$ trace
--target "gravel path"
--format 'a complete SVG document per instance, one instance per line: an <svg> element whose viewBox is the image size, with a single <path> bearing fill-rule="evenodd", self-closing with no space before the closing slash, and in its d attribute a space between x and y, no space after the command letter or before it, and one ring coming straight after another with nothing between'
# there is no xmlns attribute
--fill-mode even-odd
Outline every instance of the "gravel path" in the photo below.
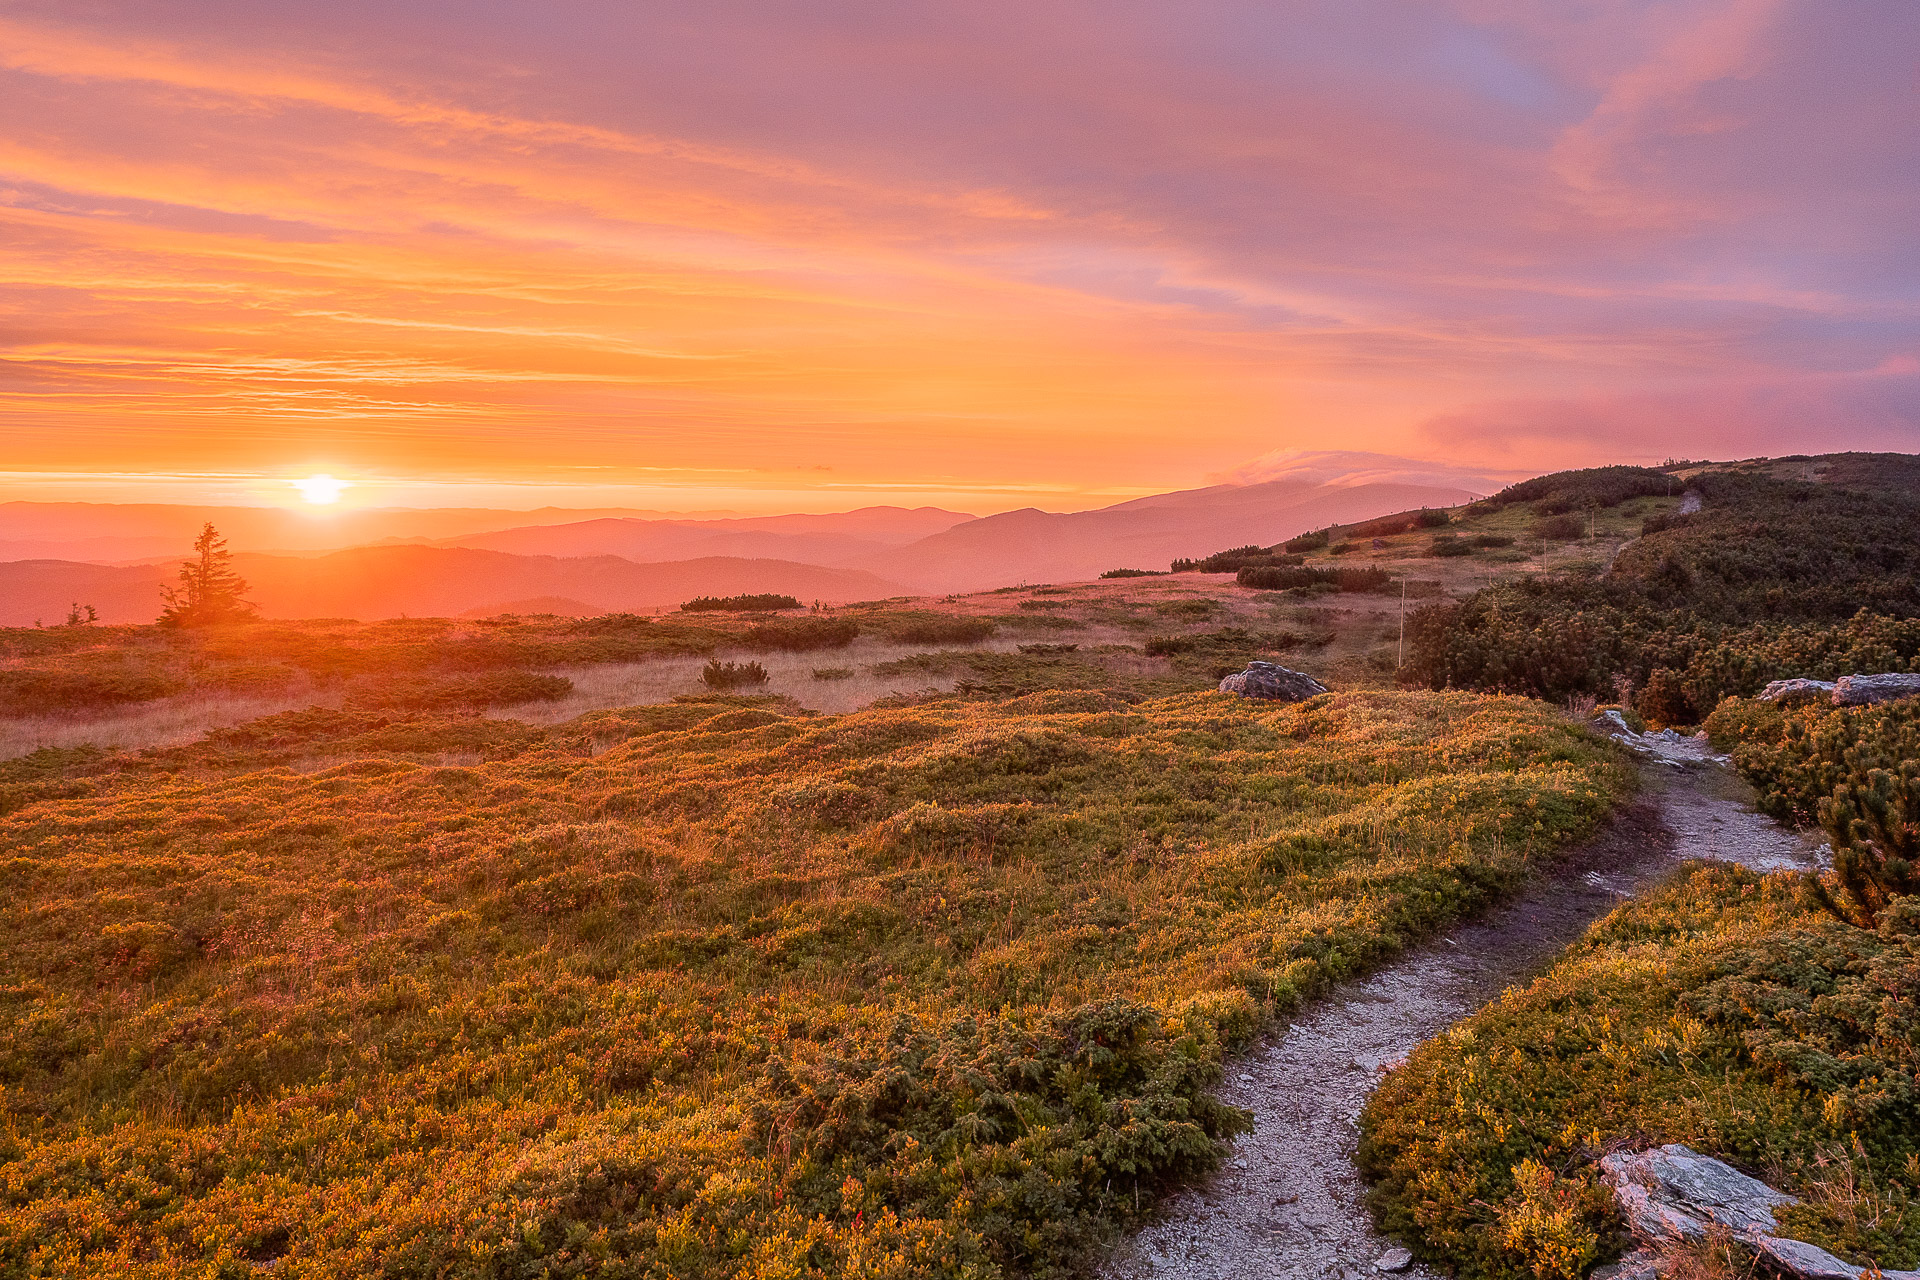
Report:
<svg viewBox="0 0 1920 1280"><path fill-rule="evenodd" d="M1511 903L1314 1004L1302 1017L1229 1064L1222 1098L1255 1114L1256 1129L1238 1140L1224 1170L1171 1199L1163 1217L1124 1241L1099 1268L1106 1280L1279 1280L1366 1276L1396 1244L1374 1231L1353 1162L1359 1113L1382 1068L1540 968L1599 916L1686 857L1718 857L1766 870L1814 864L1819 853L1809 842L1753 811L1747 786L1689 740L1641 739L1643 793L1604 830L1556 867L1553 881L1538 883ZM1433 1276L1415 1265L1400 1273L1408 1278Z"/></svg>

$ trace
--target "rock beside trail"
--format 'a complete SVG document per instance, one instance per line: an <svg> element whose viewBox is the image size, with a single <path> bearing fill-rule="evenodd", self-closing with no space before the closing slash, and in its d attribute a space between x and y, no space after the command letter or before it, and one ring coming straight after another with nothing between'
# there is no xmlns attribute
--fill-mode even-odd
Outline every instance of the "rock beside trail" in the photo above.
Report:
<svg viewBox="0 0 1920 1280"><path fill-rule="evenodd" d="M1395 1247L1385 1252L1374 1264L1376 1270L1383 1273L1394 1273L1406 1270L1412 1264L1412 1253L1403 1247Z"/></svg>
<svg viewBox="0 0 1920 1280"><path fill-rule="evenodd" d="M1635 1236L1655 1248L1704 1240L1714 1225L1729 1229L1737 1239L1785 1273L1803 1280L1858 1280L1869 1272L1808 1243L1778 1237L1774 1209L1798 1201L1718 1161L1676 1143L1640 1152L1611 1154L1599 1162L1603 1177L1612 1185L1618 1206ZM1884 1280L1920 1280L1920 1271L1883 1271ZM1643 1260L1651 1256L1643 1252L1633 1257Z"/></svg>
<svg viewBox="0 0 1920 1280"><path fill-rule="evenodd" d="M1683 1145L1671 1144L1639 1153L1614 1153L1599 1162L1604 1177L1613 1185L1617 1202L1635 1235L1653 1242L1667 1243L1705 1239L1709 1223L1718 1223L1740 1233L1773 1234L1776 1229L1773 1208L1797 1201L1711 1157L1701 1156Z"/></svg>
<svg viewBox="0 0 1920 1280"><path fill-rule="evenodd" d="M1771 681L1757 697L1762 701L1779 702L1784 705L1807 701L1825 701L1830 699L1835 687L1835 682L1803 678Z"/></svg>
<svg viewBox="0 0 1920 1280"><path fill-rule="evenodd" d="M1249 663L1246 671L1227 676L1219 685L1219 692L1237 694L1251 698L1289 702L1298 702L1328 691L1326 687L1311 676L1271 663L1256 660Z"/></svg>
<svg viewBox="0 0 1920 1280"><path fill-rule="evenodd" d="M1920 673L1886 673L1869 675L1851 675L1841 678L1834 687L1832 694L1833 704L1841 706L1861 706L1910 697L1920 696Z"/></svg>

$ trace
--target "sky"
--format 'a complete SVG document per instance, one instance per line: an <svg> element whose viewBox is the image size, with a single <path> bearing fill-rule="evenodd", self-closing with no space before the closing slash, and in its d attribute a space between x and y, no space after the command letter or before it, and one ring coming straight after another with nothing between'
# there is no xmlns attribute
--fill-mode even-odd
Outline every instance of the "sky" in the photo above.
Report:
<svg viewBox="0 0 1920 1280"><path fill-rule="evenodd" d="M920 0L787 2L296 0L0 0L0 498L298 501L290 480L325 472L361 503L836 510L872 502L1069 509L1198 484L1294 473L1301 457L1359 450L1445 473L1518 474L1591 463L1920 447L1920 14L1914 0L1422 0Z"/></svg>

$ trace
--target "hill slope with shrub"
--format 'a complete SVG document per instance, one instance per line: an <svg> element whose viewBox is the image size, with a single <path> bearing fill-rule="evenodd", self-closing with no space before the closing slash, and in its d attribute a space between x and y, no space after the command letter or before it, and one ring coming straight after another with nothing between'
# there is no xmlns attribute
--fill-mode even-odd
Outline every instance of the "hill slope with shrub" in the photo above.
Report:
<svg viewBox="0 0 1920 1280"><path fill-rule="evenodd" d="M805 715L775 700L710 699L604 713L555 727L352 712L296 713L135 756L45 751L0 766L8 891L0 916L0 1273L153 1276L522 1276L1064 1275L1111 1225L1151 1208L1156 1193L1212 1161L1244 1119L1209 1098L1222 1053L1278 1010L1488 901L1545 851L1589 832L1627 782L1619 754L1532 703L1467 694L1345 693L1286 708L1206 694L1142 701L1091 691Z"/></svg>
<svg viewBox="0 0 1920 1280"><path fill-rule="evenodd" d="M1421 610L1409 621L1410 656L1401 679L1434 687L1502 689L1558 700L1581 694L1610 700L1624 689L1640 691L1641 709L1661 723L1692 723L1727 695L1748 694L1779 677L1910 668L1920 646L1920 497L1903 481L1912 469L1889 468L1888 484L1868 487L1849 464L1845 484L1788 478L1743 467L1683 472L1614 467L1529 480L1470 509L1526 506L1543 518L1597 511L1684 485L1698 498L1698 510L1653 515L1604 570L1517 577Z"/></svg>

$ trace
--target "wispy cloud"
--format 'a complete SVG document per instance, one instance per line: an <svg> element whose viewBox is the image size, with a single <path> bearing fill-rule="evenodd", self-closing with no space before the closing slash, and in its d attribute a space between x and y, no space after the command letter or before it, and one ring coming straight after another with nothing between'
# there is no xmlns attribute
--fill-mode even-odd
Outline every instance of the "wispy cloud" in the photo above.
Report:
<svg viewBox="0 0 1920 1280"><path fill-rule="evenodd" d="M1742 437L1915 446L1920 425L1885 368L1920 351L1920 186L1902 148L1920 127L1909 62L1920 13L1908 0L1612 0L1560 10L1493 0L1102 5L756 5L747 9L494 5L468 11L356 0L234 9L221 0L86 10L29 0L0 17L0 238L0 443L19 466L261 468L323 453L342 467L527 477L571 466L699 471L731 456L797 469L829 465L841 483L1115 492L1324 464L1330 442L1387 456L1377 468L1488 476L1604 454L1740 451Z"/></svg>

